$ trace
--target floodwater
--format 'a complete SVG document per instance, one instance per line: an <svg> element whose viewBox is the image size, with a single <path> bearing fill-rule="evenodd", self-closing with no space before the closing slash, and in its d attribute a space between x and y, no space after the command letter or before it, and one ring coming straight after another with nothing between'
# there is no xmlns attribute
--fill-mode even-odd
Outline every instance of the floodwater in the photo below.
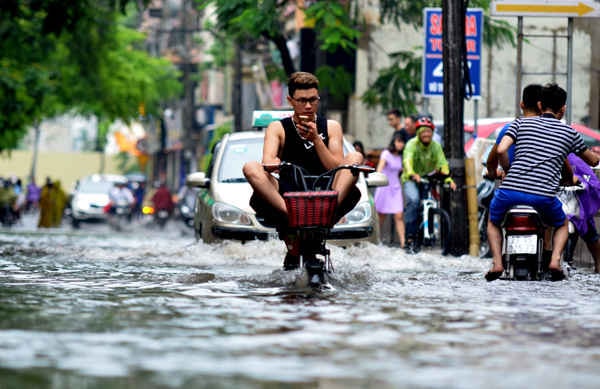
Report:
<svg viewBox="0 0 600 389"><path fill-rule="evenodd" d="M409 257L398 248L366 244L345 248L330 246L335 267L332 292L312 292L304 287L306 281L301 271L281 271L284 248L281 241L207 244L196 242L190 232L172 220L164 232L139 226L117 235L104 225L84 225L77 232L67 226L56 230L40 230L24 225L0 231L0 388L465 388L598 388L600 377L600 276L580 268L566 282L486 282L482 277L491 261L472 257L443 257L430 251Z"/></svg>

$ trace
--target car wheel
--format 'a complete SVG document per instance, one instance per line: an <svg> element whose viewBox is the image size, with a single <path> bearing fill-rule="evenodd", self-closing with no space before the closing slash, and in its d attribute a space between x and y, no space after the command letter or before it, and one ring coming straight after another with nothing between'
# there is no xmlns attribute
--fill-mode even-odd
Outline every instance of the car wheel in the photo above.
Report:
<svg viewBox="0 0 600 389"><path fill-rule="evenodd" d="M71 224L74 229L79 229L80 227L80 221L74 217L72 217L72 219Z"/></svg>

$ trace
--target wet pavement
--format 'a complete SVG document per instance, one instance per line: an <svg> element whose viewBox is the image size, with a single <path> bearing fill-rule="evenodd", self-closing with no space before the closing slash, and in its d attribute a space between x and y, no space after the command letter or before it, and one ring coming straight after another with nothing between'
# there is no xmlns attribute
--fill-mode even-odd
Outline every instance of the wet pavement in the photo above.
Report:
<svg viewBox="0 0 600 389"><path fill-rule="evenodd" d="M468 256L447 258L431 251L408 256L397 247L365 244L344 248L330 246L335 267L331 292L314 292L307 288L305 276L301 271L284 272L281 267L285 247L278 241L241 243L232 241L208 245L194 240L191 230L172 220L163 231L136 223L120 234L102 224L37 231L32 218L18 227L0 230L0 388L280 388L512 388L516 387L597 388L600 377L600 276L582 268L564 282L485 282L483 276L491 261Z"/></svg>

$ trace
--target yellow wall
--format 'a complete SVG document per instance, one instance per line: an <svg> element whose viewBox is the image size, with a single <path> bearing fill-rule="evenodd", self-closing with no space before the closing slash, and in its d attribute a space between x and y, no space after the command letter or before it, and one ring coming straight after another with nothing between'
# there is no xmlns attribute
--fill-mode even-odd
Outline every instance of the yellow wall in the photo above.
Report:
<svg viewBox="0 0 600 389"><path fill-rule="evenodd" d="M55 152L39 152L36 170L36 182L39 186L43 185L47 176L51 177L54 180L60 180L62 184L63 189L67 191L71 190L76 180L86 175L92 174L100 172L102 154L91 152L75 152L71 153ZM0 176L3 177L14 175L22 179L24 187L27 184L32 162L32 151L12 151L8 156L5 152L0 157ZM105 164L104 173L119 173L115 162L113 156L105 156Z"/></svg>

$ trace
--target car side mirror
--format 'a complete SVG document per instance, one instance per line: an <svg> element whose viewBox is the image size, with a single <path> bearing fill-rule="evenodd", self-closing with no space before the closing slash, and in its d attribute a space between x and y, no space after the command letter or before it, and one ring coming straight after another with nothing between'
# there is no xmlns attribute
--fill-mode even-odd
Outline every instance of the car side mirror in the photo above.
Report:
<svg viewBox="0 0 600 389"><path fill-rule="evenodd" d="M206 177L206 176L205 172L196 172L188 175L187 174L186 181L186 186L191 187L208 188L210 183L210 179Z"/></svg>
<svg viewBox="0 0 600 389"><path fill-rule="evenodd" d="M368 187L375 187L386 186L389 184L388 179L386 175L380 172L374 172L369 174L366 178L366 182Z"/></svg>

